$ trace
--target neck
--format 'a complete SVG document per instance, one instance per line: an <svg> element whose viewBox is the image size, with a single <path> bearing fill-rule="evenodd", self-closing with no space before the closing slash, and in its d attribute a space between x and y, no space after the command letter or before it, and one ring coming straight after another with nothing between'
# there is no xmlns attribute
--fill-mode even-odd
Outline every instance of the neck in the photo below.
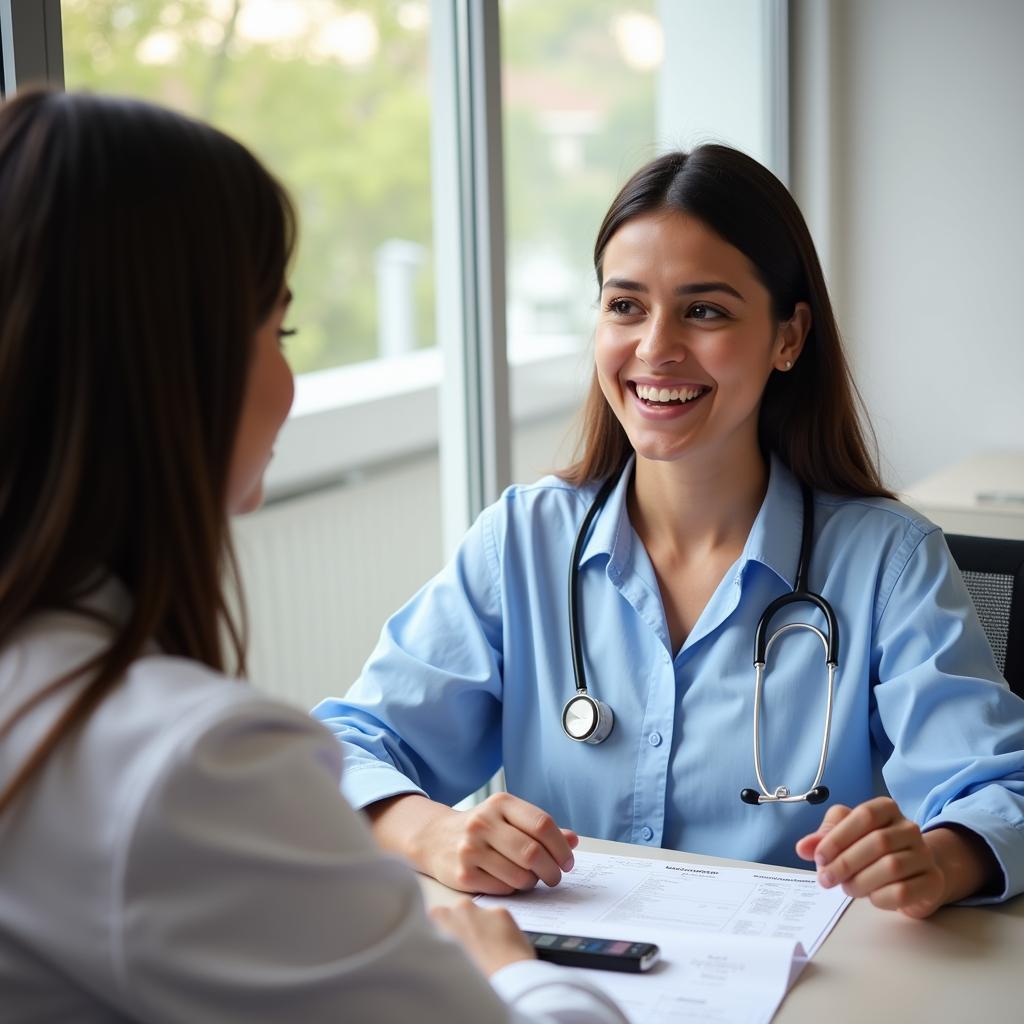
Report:
<svg viewBox="0 0 1024 1024"><path fill-rule="evenodd" d="M684 560L726 548L742 549L765 496L769 470L757 447L739 457L727 459L686 458L667 462L657 462L637 457L635 474L629 497L629 512L634 528L649 551L656 549Z"/></svg>

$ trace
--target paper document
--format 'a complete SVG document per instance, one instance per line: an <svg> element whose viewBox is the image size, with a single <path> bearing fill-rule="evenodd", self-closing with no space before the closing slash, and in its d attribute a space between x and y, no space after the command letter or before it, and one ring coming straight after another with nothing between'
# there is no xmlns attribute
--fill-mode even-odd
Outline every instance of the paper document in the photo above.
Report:
<svg viewBox="0 0 1024 1024"><path fill-rule="evenodd" d="M662 960L649 973L636 975L587 970L586 975L614 996L634 1024L710 1021L732 1024L767 1024L808 958L819 948L850 900L838 889L822 890L812 874L791 874L766 868L737 868L581 852L575 854L576 867L554 889L544 886L510 897L477 897L482 906L505 906L525 930L658 943Z"/></svg>

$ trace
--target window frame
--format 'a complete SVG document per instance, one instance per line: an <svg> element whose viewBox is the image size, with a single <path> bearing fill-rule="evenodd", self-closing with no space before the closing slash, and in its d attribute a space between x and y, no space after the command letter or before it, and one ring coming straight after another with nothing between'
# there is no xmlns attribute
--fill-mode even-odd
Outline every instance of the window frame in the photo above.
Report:
<svg viewBox="0 0 1024 1024"><path fill-rule="evenodd" d="M21 87L35 83L44 83L63 89L64 81L63 48L61 29L60 0L0 0L0 98L12 95Z"/></svg>

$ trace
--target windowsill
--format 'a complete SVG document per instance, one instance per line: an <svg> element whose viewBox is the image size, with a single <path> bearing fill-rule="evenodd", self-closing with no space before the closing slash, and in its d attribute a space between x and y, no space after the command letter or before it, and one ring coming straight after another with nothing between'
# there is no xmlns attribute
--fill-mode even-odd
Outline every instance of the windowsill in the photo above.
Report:
<svg viewBox="0 0 1024 1024"><path fill-rule="evenodd" d="M275 456L266 475L266 496L271 501L320 487L360 468L438 449L438 394L442 373L442 356L438 347L388 359L382 359L300 375L297 379L294 408L275 445ZM510 403L513 424L526 423L573 409L580 403L590 378L591 362L589 352L578 336L549 335L517 340L509 349Z"/></svg>

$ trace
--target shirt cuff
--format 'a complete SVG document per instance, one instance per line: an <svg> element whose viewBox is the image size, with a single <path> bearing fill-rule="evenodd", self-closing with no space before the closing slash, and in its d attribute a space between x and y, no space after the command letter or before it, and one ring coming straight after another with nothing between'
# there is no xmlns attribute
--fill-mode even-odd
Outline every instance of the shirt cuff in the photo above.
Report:
<svg viewBox="0 0 1024 1024"><path fill-rule="evenodd" d="M376 760L352 763L347 752L341 783L341 792L346 799L355 809L360 810L383 799L404 794L419 794L427 797L426 792L391 765Z"/></svg>
<svg viewBox="0 0 1024 1024"><path fill-rule="evenodd" d="M610 996L601 988L572 969L532 959L515 962L500 969L490 977L491 984L502 999L513 1008L537 1014L552 1013L552 1019L559 1019L559 1009L573 1020L591 1020L598 1024L626 1024L626 1019Z"/></svg>

